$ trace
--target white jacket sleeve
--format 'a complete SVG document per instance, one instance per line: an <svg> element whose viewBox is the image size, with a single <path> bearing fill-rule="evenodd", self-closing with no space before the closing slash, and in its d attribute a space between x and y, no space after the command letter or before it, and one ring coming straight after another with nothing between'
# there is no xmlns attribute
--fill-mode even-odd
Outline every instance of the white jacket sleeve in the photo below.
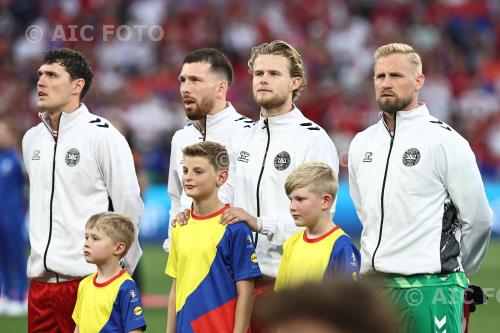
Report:
<svg viewBox="0 0 500 333"><path fill-rule="evenodd" d="M290 213L286 214L271 216L261 216L260 221L262 224L261 234L265 235L272 244L280 246L291 236L302 229L297 227ZM322 131L318 137L311 141L303 160L303 162L322 161L330 165L338 175L339 167L339 161L336 149L332 141L325 132ZM331 207L331 216L334 216L335 210L336 199ZM278 190L284 191L284 187Z"/></svg>
<svg viewBox="0 0 500 333"><path fill-rule="evenodd" d="M457 135L449 135L438 145L436 157L441 177L453 203L457 207L461 230L460 246L462 265L466 274L470 276L476 272L486 252L492 226L492 211L489 206L480 173L474 155L467 141Z"/></svg>
<svg viewBox="0 0 500 333"><path fill-rule="evenodd" d="M107 131L101 136L97 138L96 157L99 167L115 212L125 215L131 218L135 226L136 230L135 240L124 259L126 270L132 275L142 254L138 238L140 227L140 223L144 208L143 202L140 196L140 190L132 156L131 150L125 139L115 128L110 126L109 131Z"/></svg>

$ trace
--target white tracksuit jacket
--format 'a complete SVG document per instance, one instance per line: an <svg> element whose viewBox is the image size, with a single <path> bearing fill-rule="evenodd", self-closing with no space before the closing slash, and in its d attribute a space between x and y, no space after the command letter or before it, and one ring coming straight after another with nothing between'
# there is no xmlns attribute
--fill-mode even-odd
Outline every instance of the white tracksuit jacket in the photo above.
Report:
<svg viewBox="0 0 500 333"><path fill-rule="evenodd" d="M262 229L258 238L256 252L261 270L264 275L275 277L280 263L283 242L300 229L296 227L289 210L290 201L286 195L284 187L287 176L298 166L306 162L315 161L322 161L328 163L338 174L339 164L337 151L331 139L323 129L303 116L295 106L292 111L276 117L262 118L252 126L244 129L231 145L232 150L230 163L229 186L224 187L233 193L226 196L234 196L234 206L244 208L249 214L259 217L262 224ZM335 210L335 203L332 207L332 216Z"/></svg>
<svg viewBox="0 0 500 333"><path fill-rule="evenodd" d="M350 146L349 159L350 192L363 228L361 239L361 274L371 270L404 275L445 273L463 271L470 276L476 271L485 254L492 225L492 212L489 206L474 155L467 141L447 125L431 116L425 104L411 111L399 111L396 116L395 134L391 136L382 117L379 122L355 136Z"/></svg>
<svg viewBox="0 0 500 333"><path fill-rule="evenodd" d="M170 221L176 218L179 213L185 209L191 209L192 199L187 196L184 191L182 186L183 166L183 158L182 149L187 146L204 141L211 141L223 144L228 149L230 144L231 138L241 131L244 127L250 127L255 121L239 114L231 104L228 102L226 108L214 115L206 115L205 134L201 131L194 122L189 122L183 129L177 130L172 139L168 183L168 193L171 199L171 204L169 224L169 236L171 233L171 228ZM232 203L232 198L224 197L225 191L220 191L219 196L223 202ZM162 244L166 252L169 248L169 238Z"/></svg>
<svg viewBox="0 0 500 333"><path fill-rule="evenodd" d="M62 113L59 125L57 141L53 137L49 126L41 114L42 122L28 131L23 138L23 158L30 180L29 231L31 249L27 271L30 278L45 277L48 272L77 277L83 277L95 271L95 265L86 263L83 256L84 235L85 225L90 216L107 210L110 206L109 197L114 211L129 216L133 221L138 232L144 204L141 199L131 151L124 137L105 119L92 114L82 103L77 110L68 114ZM125 264L128 271L133 272L142 253L137 238L125 258Z"/></svg>

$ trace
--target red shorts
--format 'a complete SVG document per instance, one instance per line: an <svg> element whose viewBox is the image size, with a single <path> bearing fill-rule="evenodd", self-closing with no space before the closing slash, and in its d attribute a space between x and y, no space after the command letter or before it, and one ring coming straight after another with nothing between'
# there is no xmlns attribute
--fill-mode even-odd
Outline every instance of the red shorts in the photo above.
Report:
<svg viewBox="0 0 500 333"><path fill-rule="evenodd" d="M31 280L29 289L28 306L28 333L35 333L40 332L47 333L73 333L75 328L75 323L72 318L72 314L76 303L78 287L81 280L76 280L57 283L47 283L34 280Z"/></svg>

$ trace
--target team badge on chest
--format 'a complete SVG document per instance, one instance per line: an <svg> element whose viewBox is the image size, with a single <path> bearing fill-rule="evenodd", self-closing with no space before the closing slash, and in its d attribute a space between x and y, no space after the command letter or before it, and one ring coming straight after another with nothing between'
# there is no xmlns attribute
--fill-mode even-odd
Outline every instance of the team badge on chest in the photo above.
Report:
<svg viewBox="0 0 500 333"><path fill-rule="evenodd" d="M289 153L285 151L281 151L283 152L278 153L274 159L274 165L276 169L281 171L286 169L289 167L291 160Z"/></svg>
<svg viewBox="0 0 500 333"><path fill-rule="evenodd" d="M71 167L75 166L79 162L80 158L80 154L77 148L72 148L70 149L69 149L65 156L65 161L67 165Z"/></svg>
<svg viewBox="0 0 500 333"><path fill-rule="evenodd" d="M414 148L409 148L411 149L406 150L404 154L403 155L402 161L405 166L410 167L415 166L420 160L420 153L418 149Z"/></svg>

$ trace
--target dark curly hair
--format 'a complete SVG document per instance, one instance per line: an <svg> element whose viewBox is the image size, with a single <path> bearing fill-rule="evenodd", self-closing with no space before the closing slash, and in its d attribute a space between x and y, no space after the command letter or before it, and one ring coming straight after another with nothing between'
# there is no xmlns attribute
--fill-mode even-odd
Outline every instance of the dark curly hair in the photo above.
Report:
<svg viewBox="0 0 500 333"><path fill-rule="evenodd" d="M43 64L49 64L58 63L66 69L70 76L72 80L79 79L83 79L85 83L80 95L80 99L81 101L88 91L91 85L93 74L90 66L86 58L78 51L66 48L59 48L51 50L45 54Z"/></svg>

